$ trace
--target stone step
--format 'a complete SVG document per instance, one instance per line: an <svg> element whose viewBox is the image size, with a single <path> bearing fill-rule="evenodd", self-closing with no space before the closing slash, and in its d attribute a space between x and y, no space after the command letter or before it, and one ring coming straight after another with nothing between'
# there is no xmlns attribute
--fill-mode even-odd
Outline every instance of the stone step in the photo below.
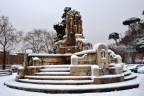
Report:
<svg viewBox="0 0 144 96"><path fill-rule="evenodd" d="M80 85L93 84L93 80L38 80L24 79L20 79L17 81L21 82L35 84L44 84L57 85Z"/></svg>
<svg viewBox="0 0 144 96"><path fill-rule="evenodd" d="M70 74L70 72L38 72L40 73L36 73L35 75L40 76L69 76Z"/></svg>
<svg viewBox="0 0 144 96"><path fill-rule="evenodd" d="M47 68L43 69L40 69L40 72L70 72L70 69L68 68Z"/></svg>
<svg viewBox="0 0 144 96"><path fill-rule="evenodd" d="M128 76L131 75L131 71L129 70L126 71L122 73L124 76Z"/></svg>
<svg viewBox="0 0 144 96"><path fill-rule="evenodd" d="M6 70L0 70L0 76L7 76L12 74L12 71L8 69L4 69Z"/></svg>
<svg viewBox="0 0 144 96"><path fill-rule="evenodd" d="M11 70L10 69L6 69L4 70L0 70L0 72L11 72Z"/></svg>
<svg viewBox="0 0 144 96"><path fill-rule="evenodd" d="M10 74L12 72L0 72L0 74Z"/></svg>
<svg viewBox="0 0 144 96"><path fill-rule="evenodd" d="M105 84L98 84L82 85L56 85L40 84L35 84L25 83L17 82L13 79L10 80L5 82L4 84L9 87L21 90L32 91L38 92L53 93L80 93L95 92L106 92L119 90L123 90L128 89L135 88L139 87L139 83L137 79L130 80L122 82L115 83Z"/></svg>
<svg viewBox="0 0 144 96"><path fill-rule="evenodd" d="M10 69L11 67L11 65L7 65L6 64L5 69ZM0 65L0 69L4 68L2 67L4 66Z"/></svg>
<svg viewBox="0 0 144 96"><path fill-rule="evenodd" d="M125 82L126 81L131 80L137 78L137 75L135 73L131 73L130 75L124 77Z"/></svg>
<svg viewBox="0 0 144 96"><path fill-rule="evenodd" d="M91 80L91 77L89 76L25 76L25 79L29 79L38 80Z"/></svg>
<svg viewBox="0 0 144 96"><path fill-rule="evenodd" d="M7 76L13 74L9 72L10 73L4 72L0 72L0 76Z"/></svg>
<svg viewBox="0 0 144 96"><path fill-rule="evenodd" d="M47 68L70 68L70 65L45 65L42 67L46 69Z"/></svg>
<svg viewBox="0 0 144 96"><path fill-rule="evenodd" d="M9 76L11 74L0 74L0 76Z"/></svg>

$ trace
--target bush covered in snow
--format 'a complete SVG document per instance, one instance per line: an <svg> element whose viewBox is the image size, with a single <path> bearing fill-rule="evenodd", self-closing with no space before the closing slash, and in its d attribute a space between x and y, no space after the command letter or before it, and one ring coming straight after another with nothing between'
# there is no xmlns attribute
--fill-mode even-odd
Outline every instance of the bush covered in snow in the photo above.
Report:
<svg viewBox="0 0 144 96"><path fill-rule="evenodd" d="M138 69L138 73L144 73L144 66Z"/></svg>

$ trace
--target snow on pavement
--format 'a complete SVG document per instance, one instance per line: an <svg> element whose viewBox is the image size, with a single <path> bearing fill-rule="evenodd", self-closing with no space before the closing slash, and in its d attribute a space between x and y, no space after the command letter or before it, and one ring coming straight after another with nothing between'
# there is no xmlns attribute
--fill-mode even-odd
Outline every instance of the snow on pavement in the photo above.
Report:
<svg viewBox="0 0 144 96"><path fill-rule="evenodd" d="M140 87L138 88L131 89L127 90L117 91L110 92L94 93L90 93L74 94L50 94L46 93L32 92L20 90L14 89L8 87L3 84L4 82L12 79L15 79L16 74L14 74L10 76L6 76L0 77L0 96L144 96L144 91L143 93L144 87L144 74L138 74L138 79L140 82Z"/></svg>

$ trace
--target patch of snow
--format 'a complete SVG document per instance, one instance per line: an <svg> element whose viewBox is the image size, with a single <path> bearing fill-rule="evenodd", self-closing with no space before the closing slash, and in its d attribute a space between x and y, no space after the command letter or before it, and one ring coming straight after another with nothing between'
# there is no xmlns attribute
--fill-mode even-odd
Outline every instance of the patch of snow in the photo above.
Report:
<svg viewBox="0 0 144 96"><path fill-rule="evenodd" d="M42 68L44 66L28 66L28 68Z"/></svg>
<svg viewBox="0 0 144 96"><path fill-rule="evenodd" d="M67 35L64 35L63 37L64 39L67 38Z"/></svg>
<svg viewBox="0 0 144 96"><path fill-rule="evenodd" d="M71 65L71 67L91 67L93 65Z"/></svg>
<svg viewBox="0 0 144 96"><path fill-rule="evenodd" d="M115 68L122 68L122 65L120 64L115 64Z"/></svg>
<svg viewBox="0 0 144 96"><path fill-rule="evenodd" d="M119 63L117 64L121 64L122 68L123 67L127 64L123 63Z"/></svg>
<svg viewBox="0 0 144 96"><path fill-rule="evenodd" d="M65 67L70 67L72 65L42 65L44 66L40 66L43 67L47 68L52 67L56 68Z"/></svg>
<svg viewBox="0 0 144 96"><path fill-rule="evenodd" d="M77 57L74 53L71 57L71 65L77 65L78 63L78 55Z"/></svg>
<svg viewBox="0 0 144 96"><path fill-rule="evenodd" d="M108 53L114 53L112 50L108 49Z"/></svg>
<svg viewBox="0 0 144 96"><path fill-rule="evenodd" d="M10 55L18 55L15 53L10 53Z"/></svg>
<svg viewBox="0 0 144 96"><path fill-rule="evenodd" d="M90 53L96 53L96 51L91 49L87 50L84 50L79 52L73 53L76 55L80 55Z"/></svg>
<svg viewBox="0 0 144 96"><path fill-rule="evenodd" d="M115 67L108 67L108 69L115 69Z"/></svg>
<svg viewBox="0 0 144 96"><path fill-rule="evenodd" d="M115 58L116 54L114 53L109 54L114 58Z"/></svg>
<svg viewBox="0 0 144 96"><path fill-rule="evenodd" d="M39 54L35 53L31 53L27 56L37 57L42 56L49 56L53 57L58 56L71 56L73 54L52 54L40 53Z"/></svg>
<svg viewBox="0 0 144 96"><path fill-rule="evenodd" d="M138 73L144 73L144 66L140 67L142 68L138 68Z"/></svg>
<svg viewBox="0 0 144 96"><path fill-rule="evenodd" d="M92 80L38 80L24 79L19 79L19 81L30 83L38 83L42 84L53 83L60 83L58 84L65 83L72 83L70 84L77 83L92 83L94 81Z"/></svg>
<svg viewBox="0 0 144 96"><path fill-rule="evenodd" d="M48 68L44 69L40 69L40 71L45 71L43 72L48 71L69 71L69 68Z"/></svg>
<svg viewBox="0 0 144 96"><path fill-rule="evenodd" d="M110 78L117 77L121 77L125 75L121 74L116 74L114 75L109 75L97 76L94 78Z"/></svg>
<svg viewBox="0 0 144 96"><path fill-rule="evenodd" d="M37 57L34 57L33 59L34 61L38 61L41 60Z"/></svg>
<svg viewBox="0 0 144 96"><path fill-rule="evenodd" d="M20 66L22 67L17 68L20 69L24 69L24 67Z"/></svg>
<svg viewBox="0 0 144 96"><path fill-rule="evenodd" d="M116 58L118 63L122 63L122 57L119 55L115 55L115 59Z"/></svg>
<svg viewBox="0 0 144 96"><path fill-rule="evenodd" d="M75 34L76 38L78 35L78 37L82 37L84 35L80 34Z"/></svg>
<svg viewBox="0 0 144 96"><path fill-rule="evenodd" d="M131 72L132 71L128 70L127 71L122 73L124 76L131 74Z"/></svg>
<svg viewBox="0 0 144 96"><path fill-rule="evenodd" d="M93 50L95 50L96 51L99 47L101 45L108 46L104 43L98 43L94 45Z"/></svg>
<svg viewBox="0 0 144 96"><path fill-rule="evenodd" d="M44 78L48 79L49 78L55 79L53 78L58 79L56 78L63 79L70 79L83 78L90 78L90 76L29 76L27 75L24 77L29 78L36 78L34 79L38 78L42 78L40 79Z"/></svg>
<svg viewBox="0 0 144 96"><path fill-rule="evenodd" d="M17 65L15 64L10 67L14 68L18 68L23 66L21 65Z"/></svg>
<svg viewBox="0 0 144 96"><path fill-rule="evenodd" d="M104 57L103 57L100 59L108 59Z"/></svg>
<svg viewBox="0 0 144 96"><path fill-rule="evenodd" d="M109 67L114 67L115 65L115 63L111 63L110 62Z"/></svg>
<svg viewBox="0 0 144 96"><path fill-rule="evenodd" d="M94 69L92 68L96 69L98 69L101 68L97 65L92 65L91 68Z"/></svg>
<svg viewBox="0 0 144 96"><path fill-rule="evenodd" d="M74 54L71 56L71 59L75 59L76 58L77 60L78 56Z"/></svg>
<svg viewBox="0 0 144 96"><path fill-rule="evenodd" d="M35 74L39 75L38 74L40 75L45 74L52 74L55 75L53 74L59 75L63 75L61 74L66 75L71 73L69 72L40 72Z"/></svg>
<svg viewBox="0 0 144 96"><path fill-rule="evenodd" d="M86 39L81 38L77 38L77 41L81 41L85 43L87 43Z"/></svg>
<svg viewBox="0 0 144 96"><path fill-rule="evenodd" d="M85 50L84 50L80 52L76 52L75 55L80 55L90 53L96 53L96 52L100 45L102 45L106 46L106 44L102 43L98 43L94 45L93 49ZM103 50L104 50L104 49L103 48Z"/></svg>
<svg viewBox="0 0 144 96"><path fill-rule="evenodd" d="M137 77L138 76L134 73L130 73L132 74L124 77L125 80Z"/></svg>

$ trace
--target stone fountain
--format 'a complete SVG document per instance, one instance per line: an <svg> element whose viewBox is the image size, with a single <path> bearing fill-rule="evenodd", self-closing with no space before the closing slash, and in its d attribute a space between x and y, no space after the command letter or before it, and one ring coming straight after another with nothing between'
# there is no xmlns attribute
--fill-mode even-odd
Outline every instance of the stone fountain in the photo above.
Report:
<svg viewBox="0 0 144 96"><path fill-rule="evenodd" d="M76 93L95 92L99 92L119 90L125 89L136 88L139 86L139 82L135 82L137 77L136 75L132 73L128 70L124 69L124 64L122 63L122 59L120 55L116 55L112 50L108 49L107 45L103 43L99 43L92 46L92 44L86 41L86 40L83 35L82 22L82 17L78 11L73 10L69 10L66 15L66 23L65 34L62 40L57 41L54 46L55 46L55 53L57 54L41 54L33 53L32 50L26 50L24 62L24 67L19 68L16 78L17 79L10 82L5 82L5 84L9 87L24 90L41 92L52 93Z"/></svg>

